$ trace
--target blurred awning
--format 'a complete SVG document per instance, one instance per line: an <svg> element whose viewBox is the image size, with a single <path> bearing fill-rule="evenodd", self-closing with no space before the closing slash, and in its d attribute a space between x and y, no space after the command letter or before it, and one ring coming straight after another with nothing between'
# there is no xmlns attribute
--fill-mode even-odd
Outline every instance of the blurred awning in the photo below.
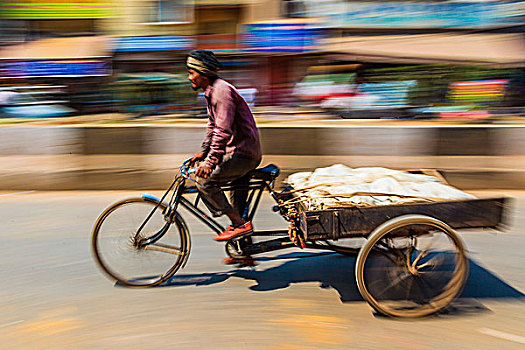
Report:
<svg viewBox="0 0 525 350"><path fill-rule="evenodd" d="M444 63L467 64L481 64L502 67L525 67L525 39L523 34L422 34L420 35L390 35L368 36L353 36L327 40L321 47L321 51L342 54L347 59L359 61L397 63Z"/></svg>
<svg viewBox="0 0 525 350"><path fill-rule="evenodd" d="M8 46L0 49L0 59L5 60L34 60L57 59L95 58L107 57L111 56L112 46L112 40L110 37L98 36L81 36L80 37L52 38L33 41L18 45Z"/></svg>

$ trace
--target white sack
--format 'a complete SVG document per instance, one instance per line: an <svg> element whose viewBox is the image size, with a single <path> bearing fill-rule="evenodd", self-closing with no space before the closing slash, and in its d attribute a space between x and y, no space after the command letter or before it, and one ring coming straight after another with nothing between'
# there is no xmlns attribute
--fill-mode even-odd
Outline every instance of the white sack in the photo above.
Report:
<svg viewBox="0 0 525 350"><path fill-rule="evenodd" d="M381 167L351 168L341 164L337 164L329 167L319 168L312 172L301 172L290 175L286 181L295 189L309 210L316 210L336 207L353 206L387 205L434 200L455 200L474 199L475 197L459 190L445 183L433 176L410 173Z"/></svg>

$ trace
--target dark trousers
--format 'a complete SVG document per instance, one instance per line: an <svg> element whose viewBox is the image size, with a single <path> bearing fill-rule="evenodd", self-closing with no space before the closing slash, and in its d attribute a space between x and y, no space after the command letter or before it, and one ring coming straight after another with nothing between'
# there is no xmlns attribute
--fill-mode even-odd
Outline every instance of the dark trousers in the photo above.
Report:
<svg viewBox="0 0 525 350"><path fill-rule="evenodd" d="M248 191L248 189L240 189L233 191L230 196L231 205L220 186L231 183L238 185L248 184L249 178L245 175L250 171L256 168L260 163L261 159L252 159L234 155L224 155L223 160L215 169L207 179L198 178L197 187L198 191L203 201L214 217L216 217L236 211L243 217Z"/></svg>

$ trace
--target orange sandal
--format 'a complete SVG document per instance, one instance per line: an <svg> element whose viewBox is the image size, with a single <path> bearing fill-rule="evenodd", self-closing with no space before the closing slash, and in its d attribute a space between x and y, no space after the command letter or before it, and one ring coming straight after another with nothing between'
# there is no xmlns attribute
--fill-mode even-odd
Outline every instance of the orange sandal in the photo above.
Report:
<svg viewBox="0 0 525 350"><path fill-rule="evenodd" d="M247 222L241 226L237 227L230 226L224 231L218 235L214 237L214 240L219 241L224 241L229 240L253 233L253 227L251 223L252 222Z"/></svg>

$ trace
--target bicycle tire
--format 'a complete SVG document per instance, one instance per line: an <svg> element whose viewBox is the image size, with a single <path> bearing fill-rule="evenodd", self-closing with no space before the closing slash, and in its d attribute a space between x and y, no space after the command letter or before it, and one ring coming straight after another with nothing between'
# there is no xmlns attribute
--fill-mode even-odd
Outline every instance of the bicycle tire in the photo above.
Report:
<svg viewBox="0 0 525 350"><path fill-rule="evenodd" d="M166 222L163 213L167 206L151 198L143 197L136 197L122 200L113 204L103 211L97 219L93 229L91 242L93 255L99 267L109 278L116 281L120 284L131 287L150 287L158 285L168 280L184 265L189 255L191 244L188 230L182 218L177 212L174 216L171 223ZM167 229L160 239L152 244L139 248L134 242L149 237L163 229ZM155 207L157 207L150 218L144 226L139 237L135 237L138 229Z"/></svg>

